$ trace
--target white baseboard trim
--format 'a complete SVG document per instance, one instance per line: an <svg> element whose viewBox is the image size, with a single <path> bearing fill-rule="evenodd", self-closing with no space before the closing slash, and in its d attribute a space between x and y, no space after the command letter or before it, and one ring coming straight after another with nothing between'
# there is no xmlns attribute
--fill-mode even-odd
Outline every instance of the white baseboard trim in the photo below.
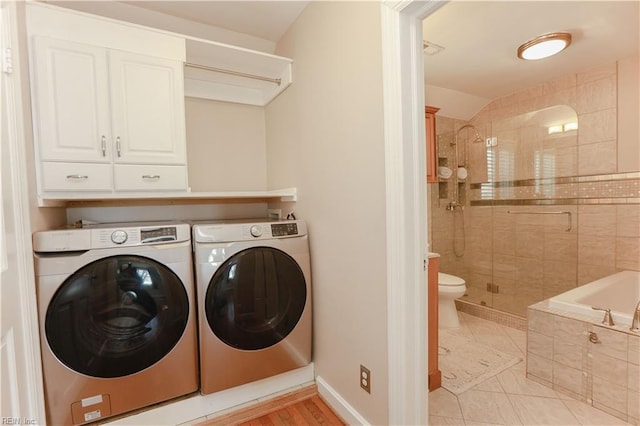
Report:
<svg viewBox="0 0 640 426"><path fill-rule="evenodd" d="M319 375L316 379L317 388L319 393L330 407L349 425L370 425L370 423L356 410L322 378Z"/></svg>
<svg viewBox="0 0 640 426"><path fill-rule="evenodd" d="M215 415L224 410L249 403L260 402L265 398L277 393L294 390L314 380L314 363L310 364L304 367L272 377L226 390L207 395L196 395L121 418L112 421L106 420L104 424L115 425L180 425L184 423L195 423L207 420L207 416Z"/></svg>

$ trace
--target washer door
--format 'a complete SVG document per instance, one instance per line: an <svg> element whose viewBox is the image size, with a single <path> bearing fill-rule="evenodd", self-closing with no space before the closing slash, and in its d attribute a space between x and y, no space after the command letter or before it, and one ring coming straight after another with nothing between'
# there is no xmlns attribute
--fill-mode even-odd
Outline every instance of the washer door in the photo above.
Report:
<svg viewBox="0 0 640 426"><path fill-rule="evenodd" d="M53 352L59 360L74 371L94 377L111 378L124 376L138 372L152 365L164 357L177 343L185 330L189 315L189 300L183 284L174 272L167 267L151 259L139 256L114 256L101 259L88 264L69 277L56 292L47 309L45 324L46 338Z"/></svg>
<svg viewBox="0 0 640 426"><path fill-rule="evenodd" d="M280 250L268 247L254 247L237 253L228 259L217 269L208 286L205 299L205 311L209 326L215 335L229 346L244 350L256 350L266 348L283 340L295 327L302 315L307 297L306 282L302 270L292 257Z"/></svg>

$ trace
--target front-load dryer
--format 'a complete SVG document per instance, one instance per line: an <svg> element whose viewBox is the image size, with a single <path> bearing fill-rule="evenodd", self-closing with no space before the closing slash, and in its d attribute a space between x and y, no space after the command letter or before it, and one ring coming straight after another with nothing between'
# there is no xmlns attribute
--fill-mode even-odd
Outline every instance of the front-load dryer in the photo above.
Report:
<svg viewBox="0 0 640 426"><path fill-rule="evenodd" d="M48 424L57 425L81 424L112 416L197 391L198 387L195 301L193 283L190 230L189 224L122 224L38 232L34 233L34 244L41 345Z"/></svg>
<svg viewBox="0 0 640 426"><path fill-rule="evenodd" d="M194 255L199 316L201 392L207 394L272 376L307 365L311 359L311 335L312 331L310 261L307 231L303 221L249 221L199 224L193 226Z"/></svg>

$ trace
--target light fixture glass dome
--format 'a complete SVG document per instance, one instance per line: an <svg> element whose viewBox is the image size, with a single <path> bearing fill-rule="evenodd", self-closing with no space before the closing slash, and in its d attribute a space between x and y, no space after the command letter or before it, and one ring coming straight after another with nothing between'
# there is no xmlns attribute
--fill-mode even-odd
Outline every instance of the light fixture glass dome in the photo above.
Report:
<svg viewBox="0 0 640 426"><path fill-rule="evenodd" d="M535 60L545 58L556 54L563 50L571 44L571 34L559 32L560 33L550 33L539 36L519 46L517 53L519 58L527 60Z"/></svg>

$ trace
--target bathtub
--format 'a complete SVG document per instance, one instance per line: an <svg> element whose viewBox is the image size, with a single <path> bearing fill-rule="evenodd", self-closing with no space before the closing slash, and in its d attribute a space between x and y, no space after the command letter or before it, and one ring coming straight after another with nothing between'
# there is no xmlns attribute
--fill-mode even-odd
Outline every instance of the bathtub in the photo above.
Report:
<svg viewBox="0 0 640 426"><path fill-rule="evenodd" d="M634 310L640 299L640 271L624 271L600 279L576 288L549 299L549 307L583 315L600 320L604 317L604 312L593 310L592 307L610 308L615 325L631 325Z"/></svg>

